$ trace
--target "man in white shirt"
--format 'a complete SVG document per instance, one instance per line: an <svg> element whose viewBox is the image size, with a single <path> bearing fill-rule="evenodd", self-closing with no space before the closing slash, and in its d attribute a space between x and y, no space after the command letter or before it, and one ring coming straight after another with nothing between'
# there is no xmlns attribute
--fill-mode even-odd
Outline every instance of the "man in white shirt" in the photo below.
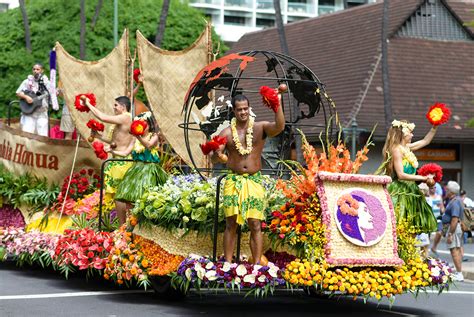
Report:
<svg viewBox="0 0 474 317"><path fill-rule="evenodd" d="M38 107L31 113L22 112L20 123L22 131L31 133L35 133L42 136L48 136L49 128L48 110L50 89L50 83L46 75L43 74L44 70L43 66L37 62L33 67L32 72L33 74L28 76L21 84L16 91L16 95L34 108L34 99L37 99Z"/></svg>

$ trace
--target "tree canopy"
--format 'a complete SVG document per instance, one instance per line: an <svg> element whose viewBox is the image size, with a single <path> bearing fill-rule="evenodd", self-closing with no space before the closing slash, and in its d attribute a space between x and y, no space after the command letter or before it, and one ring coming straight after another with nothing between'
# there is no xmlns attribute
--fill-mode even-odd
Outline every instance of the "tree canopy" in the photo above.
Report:
<svg viewBox="0 0 474 317"><path fill-rule="evenodd" d="M15 93L22 80L31 72L31 66L37 62L42 63L49 75L49 52L58 40L63 45L65 49L75 57L79 58L80 43L80 2L65 0L36 0L26 2L26 7L31 34L32 53L28 53L25 44L25 34L22 16L20 8L12 9L0 14L0 72L3 76L0 86L0 117L6 117L6 105L11 101L16 99ZM166 23L166 27L161 47L168 50L181 50L194 42L203 30L206 22L203 14L198 10L188 6L187 2L171 1ZM153 43L155 39L157 27L160 19L162 0L119 0L119 7L118 22L119 38L125 28L129 28L131 52L135 46L134 34L137 29ZM97 60L107 55L114 48L113 23L113 1L104 1L102 5L96 24L92 28L92 22L97 4L100 0L89 0L85 2L86 24L86 55L85 60ZM218 37L213 33L214 44L218 42ZM221 51L226 49L225 45L220 44Z"/></svg>

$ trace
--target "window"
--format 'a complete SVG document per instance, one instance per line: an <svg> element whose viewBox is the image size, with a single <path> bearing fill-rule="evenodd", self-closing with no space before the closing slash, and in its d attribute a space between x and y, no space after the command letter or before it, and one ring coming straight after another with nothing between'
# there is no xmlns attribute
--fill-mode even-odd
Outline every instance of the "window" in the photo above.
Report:
<svg viewBox="0 0 474 317"><path fill-rule="evenodd" d="M246 24L246 20L245 17L233 16L226 16L228 15L224 16L224 24L235 25L244 25Z"/></svg>
<svg viewBox="0 0 474 317"><path fill-rule="evenodd" d="M256 21L256 26L259 27L264 27L262 28L270 27L274 27L275 25L275 21L274 19L266 18L257 18Z"/></svg>

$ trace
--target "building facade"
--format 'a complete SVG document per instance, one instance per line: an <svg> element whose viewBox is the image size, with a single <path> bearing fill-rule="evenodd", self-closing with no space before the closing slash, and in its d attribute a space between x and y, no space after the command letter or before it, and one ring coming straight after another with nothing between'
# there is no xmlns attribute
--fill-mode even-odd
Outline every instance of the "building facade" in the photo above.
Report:
<svg viewBox="0 0 474 317"><path fill-rule="evenodd" d="M19 6L19 1L17 0L0 0L0 12L4 12L10 9L15 8Z"/></svg>
<svg viewBox="0 0 474 317"><path fill-rule="evenodd" d="M227 42L235 42L245 33L275 26L275 13L273 0L190 0L190 5L204 12L210 19L216 31L223 40ZM283 23L289 23L326 14L363 4L375 2L374 0L282 0L280 2Z"/></svg>

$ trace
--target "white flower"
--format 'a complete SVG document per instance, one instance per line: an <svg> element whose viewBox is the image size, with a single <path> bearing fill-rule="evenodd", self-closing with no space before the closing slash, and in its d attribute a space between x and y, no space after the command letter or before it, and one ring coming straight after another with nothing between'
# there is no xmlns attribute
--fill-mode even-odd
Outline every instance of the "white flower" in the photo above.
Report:
<svg viewBox="0 0 474 317"><path fill-rule="evenodd" d="M228 272L231 268L231 264L229 262L225 262L223 265L222 270L224 272Z"/></svg>
<svg viewBox="0 0 474 317"><path fill-rule="evenodd" d="M241 264L237 266L236 271L237 275L240 276L245 276L243 275L247 274L247 270L245 266Z"/></svg>
<svg viewBox="0 0 474 317"><path fill-rule="evenodd" d="M201 256L196 254L191 253L188 257L194 260L198 260L202 257ZM195 266L197 264L196 262Z"/></svg>
<svg viewBox="0 0 474 317"><path fill-rule="evenodd" d="M201 268L203 267L198 267L200 268L196 270L198 278L202 280L204 277L206 273L205 269Z"/></svg>
<svg viewBox="0 0 474 317"><path fill-rule="evenodd" d="M192 271L191 268L188 268L187 270L186 268L185 275L188 280L191 280Z"/></svg>
<svg viewBox="0 0 474 317"><path fill-rule="evenodd" d="M439 276L441 272L439 267L433 267L431 270L431 274L433 277L437 277Z"/></svg>
<svg viewBox="0 0 474 317"><path fill-rule="evenodd" d="M448 281L448 275L447 277L446 275L442 277L442 283L447 283Z"/></svg>
<svg viewBox="0 0 474 317"><path fill-rule="evenodd" d="M211 270L207 272L206 273L205 275L209 281L213 281L217 279L218 278L215 270Z"/></svg>
<svg viewBox="0 0 474 317"><path fill-rule="evenodd" d="M266 278L265 275L261 275L258 277L258 281L262 283L265 282Z"/></svg>
<svg viewBox="0 0 474 317"><path fill-rule="evenodd" d="M208 270L212 269L214 267L214 263L213 262L209 262L209 264L208 262L205 268Z"/></svg>
<svg viewBox="0 0 474 317"><path fill-rule="evenodd" d="M397 120L393 120L392 122L392 126L395 127L400 127L402 123L402 122Z"/></svg>
<svg viewBox="0 0 474 317"><path fill-rule="evenodd" d="M273 266L268 270L268 274L269 273L271 277L276 278L277 278L278 267L274 266Z"/></svg>
<svg viewBox="0 0 474 317"><path fill-rule="evenodd" d="M183 216L182 219L184 223L188 223L189 221L189 217L185 216Z"/></svg>
<svg viewBox="0 0 474 317"><path fill-rule="evenodd" d="M225 98L224 95L222 95L217 99L219 102L223 102Z"/></svg>
<svg viewBox="0 0 474 317"><path fill-rule="evenodd" d="M258 270L263 266L257 264L255 265L254 265L252 273L255 274L259 271Z"/></svg>
<svg viewBox="0 0 474 317"><path fill-rule="evenodd" d="M253 274L249 274L245 276L244 276L243 280L244 282L254 284L255 282L255 275Z"/></svg>
<svg viewBox="0 0 474 317"><path fill-rule="evenodd" d="M234 284L238 285L242 282L241 281L240 277L236 276L238 277L235 277L234 282Z"/></svg>

